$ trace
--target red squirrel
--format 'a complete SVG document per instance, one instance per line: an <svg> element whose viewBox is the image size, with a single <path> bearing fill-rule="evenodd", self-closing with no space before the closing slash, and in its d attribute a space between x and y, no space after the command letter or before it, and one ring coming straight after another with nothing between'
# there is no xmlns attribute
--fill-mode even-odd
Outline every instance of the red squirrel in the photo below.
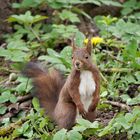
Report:
<svg viewBox="0 0 140 140"><path fill-rule="evenodd" d="M50 72L45 72L36 65L33 63L28 63L23 72L27 77L29 77L33 78L33 84L35 88L36 93L35 97L36 95L38 97L42 107L45 108L46 112L57 124L60 129L63 128L69 129L75 124L76 120L79 116L79 115L86 119L93 122L96 116L96 108L100 98L99 94L100 90L100 77L98 68L92 62L91 57L91 53L92 47L91 42L90 40L86 46L87 47L80 48L75 45L73 40L72 46L71 44L72 50L72 62L73 66L71 71L69 75L65 81L63 77L58 70L54 70Z"/></svg>

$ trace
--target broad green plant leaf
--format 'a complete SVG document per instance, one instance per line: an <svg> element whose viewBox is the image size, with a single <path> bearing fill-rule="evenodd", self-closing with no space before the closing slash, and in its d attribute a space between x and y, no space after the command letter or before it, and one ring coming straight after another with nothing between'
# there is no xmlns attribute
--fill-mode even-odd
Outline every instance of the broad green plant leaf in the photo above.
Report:
<svg viewBox="0 0 140 140"><path fill-rule="evenodd" d="M2 105L0 105L0 114L5 114L7 109L7 107Z"/></svg>
<svg viewBox="0 0 140 140"><path fill-rule="evenodd" d="M62 11L63 12L59 13L59 17L63 20L68 20L73 23L78 22L80 22L80 20L77 15L77 14L74 13L70 11L66 10L62 10Z"/></svg>
<svg viewBox="0 0 140 140"><path fill-rule="evenodd" d="M37 16L32 16L30 11L28 11L24 14L18 15L14 15L10 16L7 20L9 22L18 22L20 24L29 25L27 26L31 25L36 22L43 20L47 18L47 16L35 15Z"/></svg>
<svg viewBox="0 0 140 140"><path fill-rule="evenodd" d="M75 42L78 47L83 47L84 45L85 35L81 32L77 31L79 32L76 32L75 37Z"/></svg>
<svg viewBox="0 0 140 140"><path fill-rule="evenodd" d="M82 138L82 136L79 132L72 130L67 133L68 139L69 140L81 140Z"/></svg>
<svg viewBox="0 0 140 140"><path fill-rule="evenodd" d="M40 108L39 101L37 98L33 98L32 103L35 110L38 110Z"/></svg>
<svg viewBox="0 0 140 140"><path fill-rule="evenodd" d="M87 120L80 118L82 119L77 119L77 123L82 126L84 126L88 128L91 124L92 126L92 123Z"/></svg>
<svg viewBox="0 0 140 140"><path fill-rule="evenodd" d="M67 130L66 129L62 129L57 132L56 133L53 138L53 140L67 140L67 136L66 135Z"/></svg>

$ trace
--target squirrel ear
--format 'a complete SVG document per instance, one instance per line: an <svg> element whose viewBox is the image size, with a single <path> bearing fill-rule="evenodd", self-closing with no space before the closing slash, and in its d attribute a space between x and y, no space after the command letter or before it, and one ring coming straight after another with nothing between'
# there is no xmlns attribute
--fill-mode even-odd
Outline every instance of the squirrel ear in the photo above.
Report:
<svg viewBox="0 0 140 140"><path fill-rule="evenodd" d="M92 47L91 38L92 37L88 38L88 41L86 45L86 49L91 56Z"/></svg>

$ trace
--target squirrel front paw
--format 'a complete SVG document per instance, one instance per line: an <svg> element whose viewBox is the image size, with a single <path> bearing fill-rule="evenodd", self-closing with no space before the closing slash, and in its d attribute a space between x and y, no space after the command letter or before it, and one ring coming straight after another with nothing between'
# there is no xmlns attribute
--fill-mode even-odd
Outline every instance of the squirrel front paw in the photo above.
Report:
<svg viewBox="0 0 140 140"><path fill-rule="evenodd" d="M87 113L84 108L80 108L79 111L79 113L83 116L81 117L85 117Z"/></svg>
<svg viewBox="0 0 140 140"><path fill-rule="evenodd" d="M88 109L89 112L94 112L96 108L94 105L90 105Z"/></svg>

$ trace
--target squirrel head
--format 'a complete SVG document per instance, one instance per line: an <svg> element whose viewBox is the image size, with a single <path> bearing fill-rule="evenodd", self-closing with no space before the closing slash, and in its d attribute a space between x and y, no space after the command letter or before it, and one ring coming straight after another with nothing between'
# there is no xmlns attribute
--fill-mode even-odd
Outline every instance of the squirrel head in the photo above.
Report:
<svg viewBox="0 0 140 140"><path fill-rule="evenodd" d="M72 60L73 68L77 70L78 71L84 70L88 70L91 66L92 64L91 60L91 56L92 46L90 38L88 42L85 46L85 47L82 48L78 47L74 44L74 40L73 39L71 44L72 50Z"/></svg>

